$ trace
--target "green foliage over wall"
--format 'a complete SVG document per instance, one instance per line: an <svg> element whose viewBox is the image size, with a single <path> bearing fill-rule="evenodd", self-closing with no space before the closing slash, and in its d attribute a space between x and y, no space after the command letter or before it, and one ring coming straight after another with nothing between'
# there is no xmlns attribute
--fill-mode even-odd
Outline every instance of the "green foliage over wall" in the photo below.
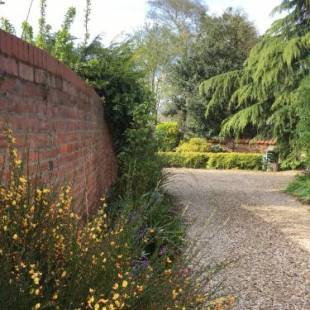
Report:
<svg viewBox="0 0 310 310"><path fill-rule="evenodd" d="M174 150L177 146L179 141L179 127L177 122L163 122L165 123L161 123L156 126L155 135L158 145L158 149L161 151L170 151Z"/></svg>
<svg viewBox="0 0 310 310"><path fill-rule="evenodd" d="M195 152L191 153L189 152L185 153L173 152L160 152L159 155L165 167L173 167L180 168L178 167L191 168L204 168L227 169L234 169L257 170L262 170L262 155L254 153L249 154L241 153L203 153Z"/></svg>

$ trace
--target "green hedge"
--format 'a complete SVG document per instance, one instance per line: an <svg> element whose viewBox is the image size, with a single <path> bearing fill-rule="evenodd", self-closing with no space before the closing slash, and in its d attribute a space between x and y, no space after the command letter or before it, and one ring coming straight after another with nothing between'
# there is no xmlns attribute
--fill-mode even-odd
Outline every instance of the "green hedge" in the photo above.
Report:
<svg viewBox="0 0 310 310"><path fill-rule="evenodd" d="M205 168L207 164L209 157L208 153L189 153L169 152L160 152L159 155L162 161L164 167L175 167L179 168L183 167L188 168Z"/></svg>
<svg viewBox="0 0 310 310"><path fill-rule="evenodd" d="M189 152L185 153L175 152L160 152L159 155L165 167L173 167L196 168L204 168L227 169L235 169L258 170L262 170L262 155L254 153L249 154L245 153L207 153Z"/></svg>
<svg viewBox="0 0 310 310"><path fill-rule="evenodd" d="M226 169L233 169L258 170L262 170L262 154L250 153L213 153L209 158L208 165L207 163L207 168Z"/></svg>

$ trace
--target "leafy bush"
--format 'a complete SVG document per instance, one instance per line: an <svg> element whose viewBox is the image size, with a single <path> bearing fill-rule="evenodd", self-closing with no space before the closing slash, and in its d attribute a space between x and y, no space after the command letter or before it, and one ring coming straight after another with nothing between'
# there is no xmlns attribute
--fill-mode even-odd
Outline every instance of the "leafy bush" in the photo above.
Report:
<svg viewBox="0 0 310 310"><path fill-rule="evenodd" d="M281 161L280 164L281 171L282 170L291 170L302 169L306 168L308 161L305 157L300 154L299 153L296 157L293 151L286 159Z"/></svg>
<svg viewBox="0 0 310 310"><path fill-rule="evenodd" d="M210 147L209 152L216 153L223 153L227 152L224 147L219 144L212 144Z"/></svg>
<svg viewBox="0 0 310 310"><path fill-rule="evenodd" d="M177 146L179 141L179 127L177 123L178 122L163 122L165 123L161 123L156 126L155 135L158 145L158 149L161 151L170 151L174 150Z"/></svg>
<svg viewBox="0 0 310 310"><path fill-rule="evenodd" d="M167 167L171 167L182 168L180 167L189 168L205 168L209 158L209 154L205 153L197 153L199 152L194 153L186 152L187 153L175 152L160 152L159 155L163 164L163 166Z"/></svg>
<svg viewBox="0 0 310 310"><path fill-rule="evenodd" d="M8 152L8 178L0 186L0 266L1 270L0 285L0 309L164 309L171 308L202 309L206 306L212 309L224 304L233 302L231 298L212 301L209 294L205 294L205 288L210 278L209 272L202 277L199 270L195 271L188 268L193 257L182 255L178 251L183 233L180 218L173 212L162 194L156 190L142 197L138 206L130 201L119 201L123 206L117 218L112 221L106 211L107 207L106 201L89 222L82 225L80 217L73 211L70 187L66 186L57 191L41 184L40 180L33 180L23 175L23 168L14 145L14 140L9 132L10 145Z"/></svg>
<svg viewBox="0 0 310 310"><path fill-rule="evenodd" d="M207 142L208 141L202 138L193 138L188 141L184 142L183 142L177 147L176 151L179 152L192 152L190 153L197 152L201 153L205 152L209 152L210 150L211 144Z"/></svg>
<svg viewBox="0 0 310 310"><path fill-rule="evenodd" d="M196 153L166 152L160 152L159 156L161 159L164 166L169 167L199 168L233 169L235 168L237 169L262 170L262 155L260 154L229 153Z"/></svg>
<svg viewBox="0 0 310 310"><path fill-rule="evenodd" d="M295 196L300 200L303 202L308 203L310 202L310 176L308 175L300 175L302 176L297 176L293 182L289 184L289 185L286 190L289 193Z"/></svg>
<svg viewBox="0 0 310 310"><path fill-rule="evenodd" d="M310 117L310 110L309 106L310 96L310 76L307 76L301 84L299 89L297 98L299 102L298 115L300 119L298 123L297 130L297 147L295 147L295 151L297 149L302 152L305 156L304 160L305 164L309 166L310 162L310 133L309 129Z"/></svg>

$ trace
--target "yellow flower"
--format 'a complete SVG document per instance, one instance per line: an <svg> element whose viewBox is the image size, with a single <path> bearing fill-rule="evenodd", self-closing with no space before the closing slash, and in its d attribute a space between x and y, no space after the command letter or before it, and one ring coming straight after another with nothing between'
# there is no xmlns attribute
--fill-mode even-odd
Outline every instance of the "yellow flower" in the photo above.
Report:
<svg viewBox="0 0 310 310"><path fill-rule="evenodd" d="M39 296L38 295L40 294L40 290L38 289L35 290L35 295Z"/></svg>
<svg viewBox="0 0 310 310"><path fill-rule="evenodd" d="M36 285L38 285L40 281L40 278L38 277L34 277L33 280Z"/></svg>
<svg viewBox="0 0 310 310"><path fill-rule="evenodd" d="M174 291L173 289L172 294L172 299L175 300L177 298L178 294L175 289Z"/></svg>
<svg viewBox="0 0 310 310"><path fill-rule="evenodd" d="M113 241L110 243L113 248L115 246L115 242Z"/></svg>
<svg viewBox="0 0 310 310"><path fill-rule="evenodd" d="M140 293L141 292L145 289L144 288L141 284L141 286L137 285L137 289Z"/></svg>
<svg viewBox="0 0 310 310"><path fill-rule="evenodd" d="M16 234L13 235L13 240L17 240L18 239L18 235Z"/></svg>
<svg viewBox="0 0 310 310"><path fill-rule="evenodd" d="M172 270L170 269L166 270L164 272L165 275L170 275L172 272Z"/></svg>
<svg viewBox="0 0 310 310"><path fill-rule="evenodd" d="M21 183L27 183L27 181L25 177L20 177L19 180Z"/></svg>
<svg viewBox="0 0 310 310"><path fill-rule="evenodd" d="M125 279L122 283L122 287L125 288L128 286L128 283Z"/></svg>
<svg viewBox="0 0 310 310"><path fill-rule="evenodd" d="M59 294L55 293L52 298L53 300L57 300L58 296L58 295Z"/></svg>
<svg viewBox="0 0 310 310"><path fill-rule="evenodd" d="M117 300L119 298L119 294L117 293L114 294L112 299L115 300Z"/></svg>
<svg viewBox="0 0 310 310"><path fill-rule="evenodd" d="M65 272L67 271L63 271L61 275L61 278L65 278L67 273Z"/></svg>
<svg viewBox="0 0 310 310"><path fill-rule="evenodd" d="M115 290L117 290L119 286L118 283L115 283L112 288Z"/></svg>
<svg viewBox="0 0 310 310"><path fill-rule="evenodd" d="M40 303L37 303L34 307L35 310L40 309L41 305Z"/></svg>
<svg viewBox="0 0 310 310"><path fill-rule="evenodd" d="M100 305L98 303L96 304L95 304L94 308L95 310L99 310L100 309Z"/></svg>

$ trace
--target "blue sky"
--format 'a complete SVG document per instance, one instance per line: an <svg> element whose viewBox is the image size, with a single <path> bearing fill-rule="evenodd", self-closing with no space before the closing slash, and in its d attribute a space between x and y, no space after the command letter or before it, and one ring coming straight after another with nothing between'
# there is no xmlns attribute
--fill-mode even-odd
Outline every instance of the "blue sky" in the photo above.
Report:
<svg viewBox="0 0 310 310"><path fill-rule="evenodd" d="M120 34L129 32L140 27L144 22L147 10L147 0L93 0L92 10L91 29L92 37L103 32L106 42L116 39ZM230 6L234 7L243 8L248 15L250 20L254 22L261 34L270 26L272 19L269 14L273 8L281 2L281 0L205 0L212 14L221 14L225 8ZM47 20L56 30L61 23L66 9L70 6L75 6L77 9L77 17L73 29L73 34L80 39L83 35L83 17L85 6L85 0L48 0ZM26 16L31 0L4 0L7 4L0 6L0 15L8 18L16 25L20 25ZM39 13L39 0L35 0L32 8L29 21L34 25L37 24Z"/></svg>

